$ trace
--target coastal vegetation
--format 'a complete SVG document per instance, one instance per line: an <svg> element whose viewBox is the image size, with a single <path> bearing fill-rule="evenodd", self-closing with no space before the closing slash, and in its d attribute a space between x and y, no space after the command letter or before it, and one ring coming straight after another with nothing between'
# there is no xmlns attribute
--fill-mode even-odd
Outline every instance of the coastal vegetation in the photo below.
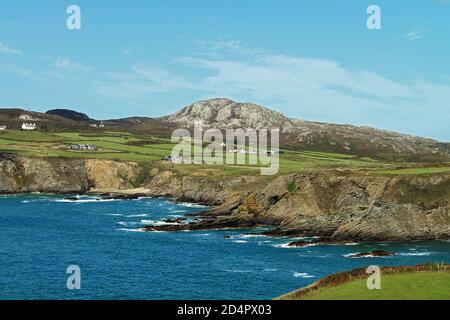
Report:
<svg viewBox="0 0 450 320"><path fill-rule="evenodd" d="M367 285L367 275L364 269L358 269L329 276L309 286L282 296L276 299L283 300L450 300L450 266L436 263L416 266L412 267L391 267L383 268L381 274L381 289L368 290Z"/></svg>
<svg viewBox="0 0 450 320"><path fill-rule="evenodd" d="M125 161L132 161L149 164L159 162L166 157L170 156L172 149L175 145L169 139L152 135L123 132L101 132L95 133L61 132L57 133L33 131L29 132L10 130L0 135L0 152L10 152L33 157L53 157L99 159ZM367 173L382 175L403 174L421 174L450 172L450 163L435 164L428 166L418 166L414 163L402 163L399 168L399 163L376 160L368 157L328 152L300 151L283 150L280 154L280 166L279 175L312 170L337 169L343 169L354 170L362 174ZM228 165L194 165L182 164L175 167L181 174L215 176L219 175L234 176L259 174L259 165L242 164ZM98 150L76 151L67 149L70 144L87 144L96 146Z"/></svg>

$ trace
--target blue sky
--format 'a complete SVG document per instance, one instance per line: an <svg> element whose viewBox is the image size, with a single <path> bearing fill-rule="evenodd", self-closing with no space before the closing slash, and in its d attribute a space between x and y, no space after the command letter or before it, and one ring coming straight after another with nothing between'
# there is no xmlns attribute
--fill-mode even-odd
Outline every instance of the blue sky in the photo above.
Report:
<svg viewBox="0 0 450 320"><path fill-rule="evenodd" d="M0 5L0 106L24 108L39 111L60 107L77 109L99 119L132 116L159 116L171 113L197 100L214 97L227 97L239 101L251 101L282 112L289 116L307 120L364 125L449 141L450 99L450 0L419 0L373 1L355 0L338 1L260 0L201 0L103 1L99 0L43 1L1 0ZM66 8L72 3L81 7L82 30L66 29ZM380 5L382 15L382 30L367 30L367 7L372 4Z"/></svg>

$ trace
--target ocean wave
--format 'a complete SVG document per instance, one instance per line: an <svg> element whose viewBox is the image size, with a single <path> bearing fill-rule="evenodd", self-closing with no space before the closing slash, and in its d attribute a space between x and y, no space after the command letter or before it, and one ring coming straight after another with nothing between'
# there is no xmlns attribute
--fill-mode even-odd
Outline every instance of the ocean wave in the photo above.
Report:
<svg viewBox="0 0 450 320"><path fill-rule="evenodd" d="M267 237L267 236L259 234L241 234L237 235L231 235L226 238L233 239L243 239L258 238Z"/></svg>
<svg viewBox="0 0 450 320"><path fill-rule="evenodd" d="M404 256L428 256L432 254L432 252L431 252L425 251L427 252L411 252L403 253L399 253L399 255Z"/></svg>
<svg viewBox="0 0 450 320"><path fill-rule="evenodd" d="M267 237L266 235L258 234L242 234L236 237L245 239L249 238L260 238Z"/></svg>
<svg viewBox="0 0 450 320"><path fill-rule="evenodd" d="M199 204L184 202L180 202L182 203L177 203L178 206L188 207L199 208L203 208L207 207L207 206Z"/></svg>
<svg viewBox="0 0 450 320"><path fill-rule="evenodd" d="M146 217L149 215L147 214L137 214L133 215L129 215L125 216L128 218L139 217Z"/></svg>
<svg viewBox="0 0 450 320"><path fill-rule="evenodd" d="M179 225L183 223L173 222L168 222L160 220L141 220L140 223L142 224L155 226L172 225Z"/></svg>
<svg viewBox="0 0 450 320"><path fill-rule="evenodd" d="M273 247L278 248L288 248L290 249L295 247L289 246L290 242L289 243L277 244L272 245Z"/></svg>
<svg viewBox="0 0 450 320"><path fill-rule="evenodd" d="M293 276L297 278L299 277L304 278L313 278L316 276L311 275L308 273L297 272L293 272Z"/></svg>
<svg viewBox="0 0 450 320"><path fill-rule="evenodd" d="M223 270L227 272L238 273L250 273L255 272L251 270L237 269L225 269Z"/></svg>
<svg viewBox="0 0 450 320"><path fill-rule="evenodd" d="M243 240L234 240L231 242L238 243L247 243L247 241Z"/></svg>
<svg viewBox="0 0 450 320"><path fill-rule="evenodd" d="M189 211L185 210L173 210L173 208L169 208L170 213L186 213Z"/></svg>
<svg viewBox="0 0 450 320"><path fill-rule="evenodd" d="M107 214L105 215L114 216L123 216L123 214L117 213L113 214Z"/></svg>
<svg viewBox="0 0 450 320"><path fill-rule="evenodd" d="M359 259L366 258L390 258L396 255L398 255L397 254L386 256L379 256L371 254L369 254L362 256L355 256L361 252L356 252L354 253L344 254L343 257Z"/></svg>
<svg viewBox="0 0 450 320"><path fill-rule="evenodd" d="M81 199L77 200L63 199L57 199L53 200L54 202L65 203L94 203L107 202L120 201L120 199L99 199L95 198L97 199Z"/></svg>
<svg viewBox="0 0 450 320"><path fill-rule="evenodd" d="M145 230L141 228L134 229L126 228L120 228L116 229L119 231L134 232L145 232Z"/></svg>
<svg viewBox="0 0 450 320"><path fill-rule="evenodd" d="M318 236L305 236L303 237L288 237L294 241L307 240L317 240L321 238Z"/></svg>
<svg viewBox="0 0 450 320"><path fill-rule="evenodd" d="M290 243L292 242L287 242L289 243L277 244L276 244L272 246L278 248L291 249L295 249L309 247L318 245L315 243L307 244L300 247L294 246L290 246Z"/></svg>

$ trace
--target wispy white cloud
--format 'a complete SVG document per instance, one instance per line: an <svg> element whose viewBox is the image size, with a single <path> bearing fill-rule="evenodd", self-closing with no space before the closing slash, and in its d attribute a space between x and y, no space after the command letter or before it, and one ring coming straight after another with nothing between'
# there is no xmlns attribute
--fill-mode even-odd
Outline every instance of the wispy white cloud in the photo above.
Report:
<svg viewBox="0 0 450 320"><path fill-rule="evenodd" d="M171 62L182 66L182 74L143 64L135 65L125 72L107 74L103 80L97 83L97 88L100 94L116 97L120 96L145 98L156 92L175 92L179 90L191 90L199 97L226 97L241 101L251 101L274 108L290 116L321 121L370 125L407 132L416 127L420 118L421 129L438 131L442 135L442 118L450 119L450 86L430 82L420 79L403 82L396 81L372 71L364 70L351 70L334 61L270 53L259 49L247 48L238 42L201 43L203 49L200 55L177 58Z"/></svg>
<svg viewBox="0 0 450 320"><path fill-rule="evenodd" d="M30 79L37 79L37 76L30 70L21 66L11 64L9 65L0 65L0 71L5 72L12 73L19 76Z"/></svg>
<svg viewBox="0 0 450 320"><path fill-rule="evenodd" d="M41 72L41 75L48 76L62 80L66 80L70 77L76 76L83 76L84 72L91 71L92 69L91 67L87 66L80 62L73 61L72 59L65 57L53 57L45 55L39 55L36 57L47 63Z"/></svg>
<svg viewBox="0 0 450 320"><path fill-rule="evenodd" d="M11 47L8 45L2 42L0 42L0 53L12 54L17 55L21 55L23 54L21 50L16 48Z"/></svg>
<svg viewBox="0 0 450 320"><path fill-rule="evenodd" d="M105 73L102 80L97 80L95 83L98 93L106 96L115 97L141 97L148 94L158 92L166 92L175 91L181 89L196 89L195 85L183 77L170 72L155 66L144 64L138 64L131 67L130 70L123 72L113 72Z"/></svg>
<svg viewBox="0 0 450 320"><path fill-rule="evenodd" d="M419 40L425 37L426 34L430 32L430 30L429 29L421 28L414 28L409 32L405 34L405 36L407 39L408 40L414 42Z"/></svg>
<svg viewBox="0 0 450 320"><path fill-rule="evenodd" d="M142 47L138 45L128 45L120 51L126 55L130 55L134 53L142 50Z"/></svg>

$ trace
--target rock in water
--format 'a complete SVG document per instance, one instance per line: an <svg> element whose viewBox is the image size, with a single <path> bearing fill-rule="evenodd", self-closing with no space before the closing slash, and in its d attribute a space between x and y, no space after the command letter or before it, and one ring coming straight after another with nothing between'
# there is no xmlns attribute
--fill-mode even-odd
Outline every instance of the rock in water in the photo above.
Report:
<svg viewBox="0 0 450 320"><path fill-rule="evenodd" d="M350 256L350 257L355 258L375 257L393 256L395 253L387 251L381 250L373 250L375 251L358 253L351 255Z"/></svg>

